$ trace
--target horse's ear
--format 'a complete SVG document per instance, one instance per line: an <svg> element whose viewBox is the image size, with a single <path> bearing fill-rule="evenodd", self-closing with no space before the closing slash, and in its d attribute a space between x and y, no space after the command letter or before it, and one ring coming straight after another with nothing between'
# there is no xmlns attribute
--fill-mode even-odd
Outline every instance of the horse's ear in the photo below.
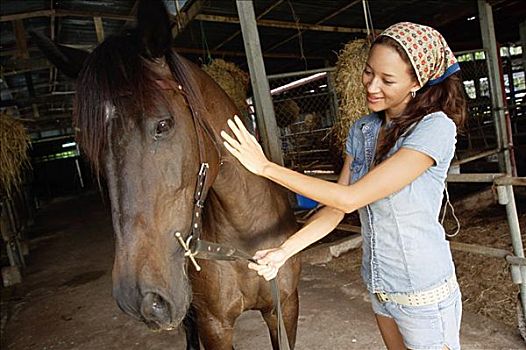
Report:
<svg viewBox="0 0 526 350"><path fill-rule="evenodd" d="M76 79L89 53L88 51L80 50L57 44L41 33L33 31L29 31L31 38L52 64L56 66L59 70L69 77Z"/></svg>
<svg viewBox="0 0 526 350"><path fill-rule="evenodd" d="M167 10L162 0L140 0L137 10L137 31L142 55L148 58L155 58L163 56L171 47L173 39L171 32L170 18Z"/></svg>

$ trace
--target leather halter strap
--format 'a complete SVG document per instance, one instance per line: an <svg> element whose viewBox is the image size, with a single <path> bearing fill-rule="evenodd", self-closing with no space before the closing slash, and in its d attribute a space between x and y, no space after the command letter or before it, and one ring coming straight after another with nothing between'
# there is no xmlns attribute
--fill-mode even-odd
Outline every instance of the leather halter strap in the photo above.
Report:
<svg viewBox="0 0 526 350"><path fill-rule="evenodd" d="M194 108L188 100L187 96L184 92L182 86L178 85L177 87L181 92L189 108L195 128L199 150L200 167L194 194L194 205L191 230L185 241L180 232L176 232L175 236L179 241L185 252L185 256L189 257L198 272L201 268L195 259L216 260L243 260L258 263L249 254L239 249L225 245L206 241L201 239L202 227L202 212L207 197L208 191L212 186L219 171L219 167L222 163L221 158L221 148L216 135L206 119L201 116ZM276 315L278 323L278 346L280 350L290 350L290 347L283 318L280 299L280 291L275 278L270 281L270 286L273 303L273 311ZM210 177L209 175L210 165L207 161L208 159L204 141L206 137L210 140L217 152L218 158L218 165ZM164 81L158 85L167 84Z"/></svg>

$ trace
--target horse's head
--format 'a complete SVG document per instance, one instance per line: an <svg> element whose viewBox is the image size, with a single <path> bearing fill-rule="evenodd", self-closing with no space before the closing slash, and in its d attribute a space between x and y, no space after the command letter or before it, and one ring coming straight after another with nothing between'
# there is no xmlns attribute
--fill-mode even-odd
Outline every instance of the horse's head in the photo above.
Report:
<svg viewBox="0 0 526 350"><path fill-rule="evenodd" d="M77 93L74 111L74 119L79 141L96 170L105 175L110 195L115 236L115 257L113 271L113 294L122 310L131 315L144 320L152 327L167 329L179 325L189 306L191 295L184 252L173 233L181 232L186 236L191 230L194 192L200 156L195 122L190 107L199 114L199 79L194 76L194 68L170 50L172 41L168 16L160 0L140 2L138 10L138 28L117 37L110 37L88 56L77 77ZM213 148L209 140L201 140L208 149ZM61 59L69 57L66 52Z"/></svg>

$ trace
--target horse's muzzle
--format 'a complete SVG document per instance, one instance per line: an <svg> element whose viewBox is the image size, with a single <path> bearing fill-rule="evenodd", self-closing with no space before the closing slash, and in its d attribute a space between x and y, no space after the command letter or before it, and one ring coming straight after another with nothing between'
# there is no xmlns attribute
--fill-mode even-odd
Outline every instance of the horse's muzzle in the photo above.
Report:
<svg viewBox="0 0 526 350"><path fill-rule="evenodd" d="M145 294L142 300L140 310L142 317L149 328L157 330L157 329L170 330L174 328L172 317L172 308L169 302L160 295L152 292Z"/></svg>

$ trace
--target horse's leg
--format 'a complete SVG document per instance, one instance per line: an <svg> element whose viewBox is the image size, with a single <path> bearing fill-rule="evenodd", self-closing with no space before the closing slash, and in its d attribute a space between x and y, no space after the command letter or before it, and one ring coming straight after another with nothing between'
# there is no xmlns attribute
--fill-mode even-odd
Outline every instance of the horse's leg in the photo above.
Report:
<svg viewBox="0 0 526 350"><path fill-rule="evenodd" d="M299 309L298 291L297 290L286 298L288 299L282 299L282 305L281 307L283 315L283 319L287 333L287 335L291 349L294 349L296 338L297 324ZM279 350L278 339L278 322L277 315L271 311L267 312L262 312L262 315L269 329L273 350Z"/></svg>
<svg viewBox="0 0 526 350"><path fill-rule="evenodd" d="M233 346L234 324L235 320L231 321L220 320L211 314L205 315L201 314L198 319L199 331L200 336L203 347L207 350L234 350Z"/></svg>
<svg viewBox="0 0 526 350"><path fill-rule="evenodd" d="M186 350L200 350L199 336L198 332L197 321L196 319L197 315L193 306L191 305L183 321L183 323L186 335L186 345L187 343Z"/></svg>

